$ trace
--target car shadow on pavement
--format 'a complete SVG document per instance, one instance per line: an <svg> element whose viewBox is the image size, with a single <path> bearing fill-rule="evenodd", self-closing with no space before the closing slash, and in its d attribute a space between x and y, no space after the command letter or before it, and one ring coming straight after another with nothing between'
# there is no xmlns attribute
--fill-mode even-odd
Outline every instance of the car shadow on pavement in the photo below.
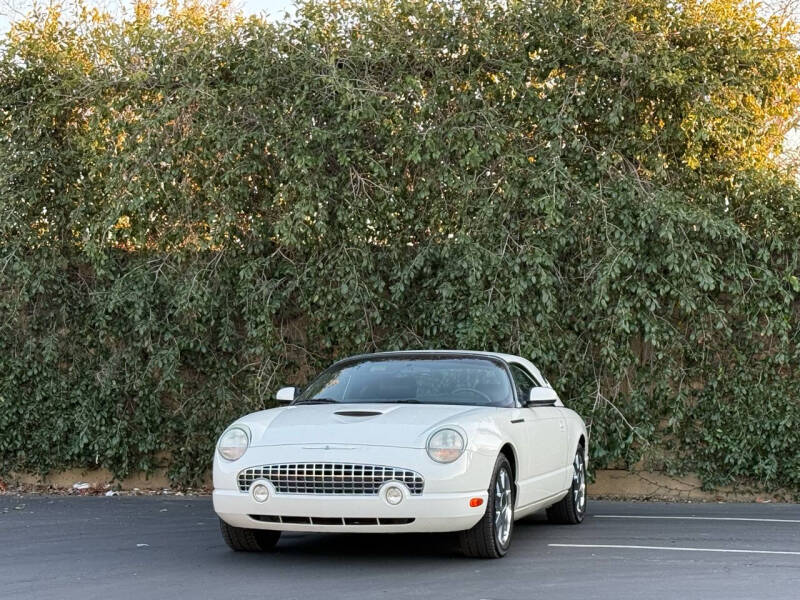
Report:
<svg viewBox="0 0 800 600"><path fill-rule="evenodd" d="M315 534L284 533L274 551L255 557L268 556L277 561L282 557L303 557L306 561L312 558L362 560L366 563L384 561L388 558L404 562L412 562L421 558L445 560L456 558L463 560L459 550L458 535L454 533L430 534L417 533L411 534L361 534L341 533ZM543 515L535 515L515 522L514 545L524 545L538 534L533 530L553 527ZM237 558L242 556L237 553Z"/></svg>
<svg viewBox="0 0 800 600"><path fill-rule="evenodd" d="M313 534L289 534L282 537L274 554L314 556L327 558L338 557L384 560L389 557L400 559L405 557L448 558L458 554L458 540L454 534L329 534L322 535Z"/></svg>

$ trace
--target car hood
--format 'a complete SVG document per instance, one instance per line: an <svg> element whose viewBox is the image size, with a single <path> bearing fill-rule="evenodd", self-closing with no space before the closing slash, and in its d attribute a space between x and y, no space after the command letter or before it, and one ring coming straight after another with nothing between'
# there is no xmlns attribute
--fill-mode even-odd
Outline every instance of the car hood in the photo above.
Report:
<svg viewBox="0 0 800 600"><path fill-rule="evenodd" d="M415 448L424 448L428 437L435 429L449 424L462 426L468 421L490 415L497 408L455 405L423 405L367 404L350 404L296 405L256 413L238 421L249 426L252 435L251 446L266 446L304 444L370 445Z"/></svg>

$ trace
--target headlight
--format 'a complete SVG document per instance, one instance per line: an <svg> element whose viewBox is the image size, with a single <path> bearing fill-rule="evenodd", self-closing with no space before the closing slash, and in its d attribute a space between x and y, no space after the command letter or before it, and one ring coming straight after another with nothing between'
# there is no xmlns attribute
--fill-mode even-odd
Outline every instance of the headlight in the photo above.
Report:
<svg viewBox="0 0 800 600"><path fill-rule="evenodd" d="M221 457L229 461L234 461L242 457L249 445L250 437L249 432L242 426L237 425L228 429L221 437L218 444L218 451Z"/></svg>
<svg viewBox="0 0 800 600"><path fill-rule="evenodd" d="M463 436L457 430L446 428L438 431L431 435L427 443L427 452L430 458L437 462L444 463L449 463L454 461L459 458L464 451L465 447L465 441Z"/></svg>

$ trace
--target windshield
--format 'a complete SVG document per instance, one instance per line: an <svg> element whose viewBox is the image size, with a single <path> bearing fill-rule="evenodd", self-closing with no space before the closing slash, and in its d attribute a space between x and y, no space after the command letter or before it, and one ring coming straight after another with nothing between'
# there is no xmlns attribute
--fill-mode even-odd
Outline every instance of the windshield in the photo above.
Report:
<svg viewBox="0 0 800 600"><path fill-rule="evenodd" d="M296 404L329 402L344 403L398 403L449 404L504 407L513 406L513 396L507 372L499 363L491 359L476 357L402 357L370 357L334 366L324 372L311 383L295 401Z"/></svg>

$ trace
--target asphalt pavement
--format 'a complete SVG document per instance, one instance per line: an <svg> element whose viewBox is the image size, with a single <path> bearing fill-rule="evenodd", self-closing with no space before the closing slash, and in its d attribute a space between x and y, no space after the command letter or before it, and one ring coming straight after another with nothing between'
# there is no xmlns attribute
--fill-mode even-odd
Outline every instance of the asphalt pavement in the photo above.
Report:
<svg viewBox="0 0 800 600"><path fill-rule="evenodd" d="M511 552L502 560L465 559L458 554L451 535L284 534L275 552L264 554L232 553L223 543L209 497L80 497L0 496L0 599L82 599L213 598L303 600L350 598L496 600L643 598L653 599L800 599L800 504L687 504L590 502L588 516L580 526L551 526L539 516L517 523Z"/></svg>

